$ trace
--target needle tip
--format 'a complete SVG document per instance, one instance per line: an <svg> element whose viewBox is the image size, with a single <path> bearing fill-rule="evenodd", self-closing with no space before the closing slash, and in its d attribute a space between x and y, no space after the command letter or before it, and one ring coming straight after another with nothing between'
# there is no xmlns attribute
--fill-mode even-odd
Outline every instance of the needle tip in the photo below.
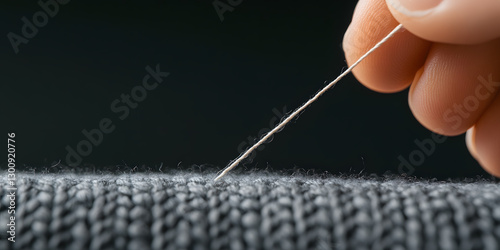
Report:
<svg viewBox="0 0 500 250"><path fill-rule="evenodd" d="M214 180L214 182L216 182L224 176L223 172L222 174L219 174Z"/></svg>

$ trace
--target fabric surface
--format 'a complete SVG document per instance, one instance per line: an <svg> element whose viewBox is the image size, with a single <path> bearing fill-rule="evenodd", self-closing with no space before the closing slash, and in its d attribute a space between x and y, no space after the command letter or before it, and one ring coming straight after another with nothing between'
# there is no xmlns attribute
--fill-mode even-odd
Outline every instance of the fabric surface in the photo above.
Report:
<svg viewBox="0 0 500 250"><path fill-rule="evenodd" d="M192 172L164 173L138 173L115 175L81 174L17 174L16 243L6 241L7 207L7 172L1 175L0 193L1 197L0 218L1 232L0 249L131 249L135 250L158 249L500 249L500 184L494 180L436 181L385 176L379 177L289 175L268 173L231 174L215 184L212 180L215 174L197 174Z"/></svg>

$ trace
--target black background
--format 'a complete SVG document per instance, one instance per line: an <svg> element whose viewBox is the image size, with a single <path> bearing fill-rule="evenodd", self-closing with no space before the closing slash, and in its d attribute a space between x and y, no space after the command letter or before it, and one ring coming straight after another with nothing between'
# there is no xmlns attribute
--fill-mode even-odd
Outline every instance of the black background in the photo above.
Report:
<svg viewBox="0 0 500 250"><path fill-rule="evenodd" d="M274 116L272 109L292 111L344 70L346 65L341 44L343 35L350 21L356 1L305 2L301 1L243 1L232 10L225 12L221 21L211 1L99 1L71 1L59 9L28 43L19 45L19 53L15 53L7 37L8 32L21 34L23 15L29 19L42 8L34 1L7 1L0 8L0 26L3 36L0 43L2 132L17 132L17 160L34 171L45 171L59 161L58 168L66 165L66 145L74 148L85 138L81 131L97 128L101 118L110 118L117 129L105 135L102 143L93 147L90 155L83 158L83 162L98 168L106 166L140 166L144 164L152 169L189 167L195 164L212 164L221 168L239 154L238 146L250 136L256 137L260 129L269 128L269 123ZM431 139L431 134L414 119L407 105L407 91L395 94L380 94L368 90L349 75L308 109L261 150L247 167L291 168L339 173L398 173L399 155L407 159L418 147L413 140ZM462 135L437 145L434 153L426 157L424 163L416 167L413 175L439 178L487 175L468 153ZM171 74L155 89L123 121L109 108L112 102L142 82L146 65L156 66Z"/></svg>

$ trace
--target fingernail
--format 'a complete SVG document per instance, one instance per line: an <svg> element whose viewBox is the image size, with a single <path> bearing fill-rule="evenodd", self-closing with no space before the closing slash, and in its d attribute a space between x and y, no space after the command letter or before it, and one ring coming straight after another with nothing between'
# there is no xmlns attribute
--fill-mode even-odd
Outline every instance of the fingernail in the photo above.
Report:
<svg viewBox="0 0 500 250"><path fill-rule="evenodd" d="M387 4L388 3L396 10L407 16L423 16L429 13L444 0L387 0Z"/></svg>

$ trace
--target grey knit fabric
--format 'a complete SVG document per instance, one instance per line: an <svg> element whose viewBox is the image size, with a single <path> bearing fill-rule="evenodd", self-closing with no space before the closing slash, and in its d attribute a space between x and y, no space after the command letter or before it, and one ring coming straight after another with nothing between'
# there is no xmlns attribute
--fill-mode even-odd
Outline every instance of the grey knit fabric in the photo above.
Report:
<svg viewBox="0 0 500 250"><path fill-rule="evenodd" d="M292 175L262 173L232 174L215 183L211 180L215 175L180 172L175 174L153 173L137 173L116 175L22 174L17 176L18 194L17 198L16 243L6 241L7 208L6 173L1 176L0 194L2 198L0 210L0 249L130 249L135 250L158 249L500 249L500 184L494 180L434 181L393 177L351 177Z"/></svg>

